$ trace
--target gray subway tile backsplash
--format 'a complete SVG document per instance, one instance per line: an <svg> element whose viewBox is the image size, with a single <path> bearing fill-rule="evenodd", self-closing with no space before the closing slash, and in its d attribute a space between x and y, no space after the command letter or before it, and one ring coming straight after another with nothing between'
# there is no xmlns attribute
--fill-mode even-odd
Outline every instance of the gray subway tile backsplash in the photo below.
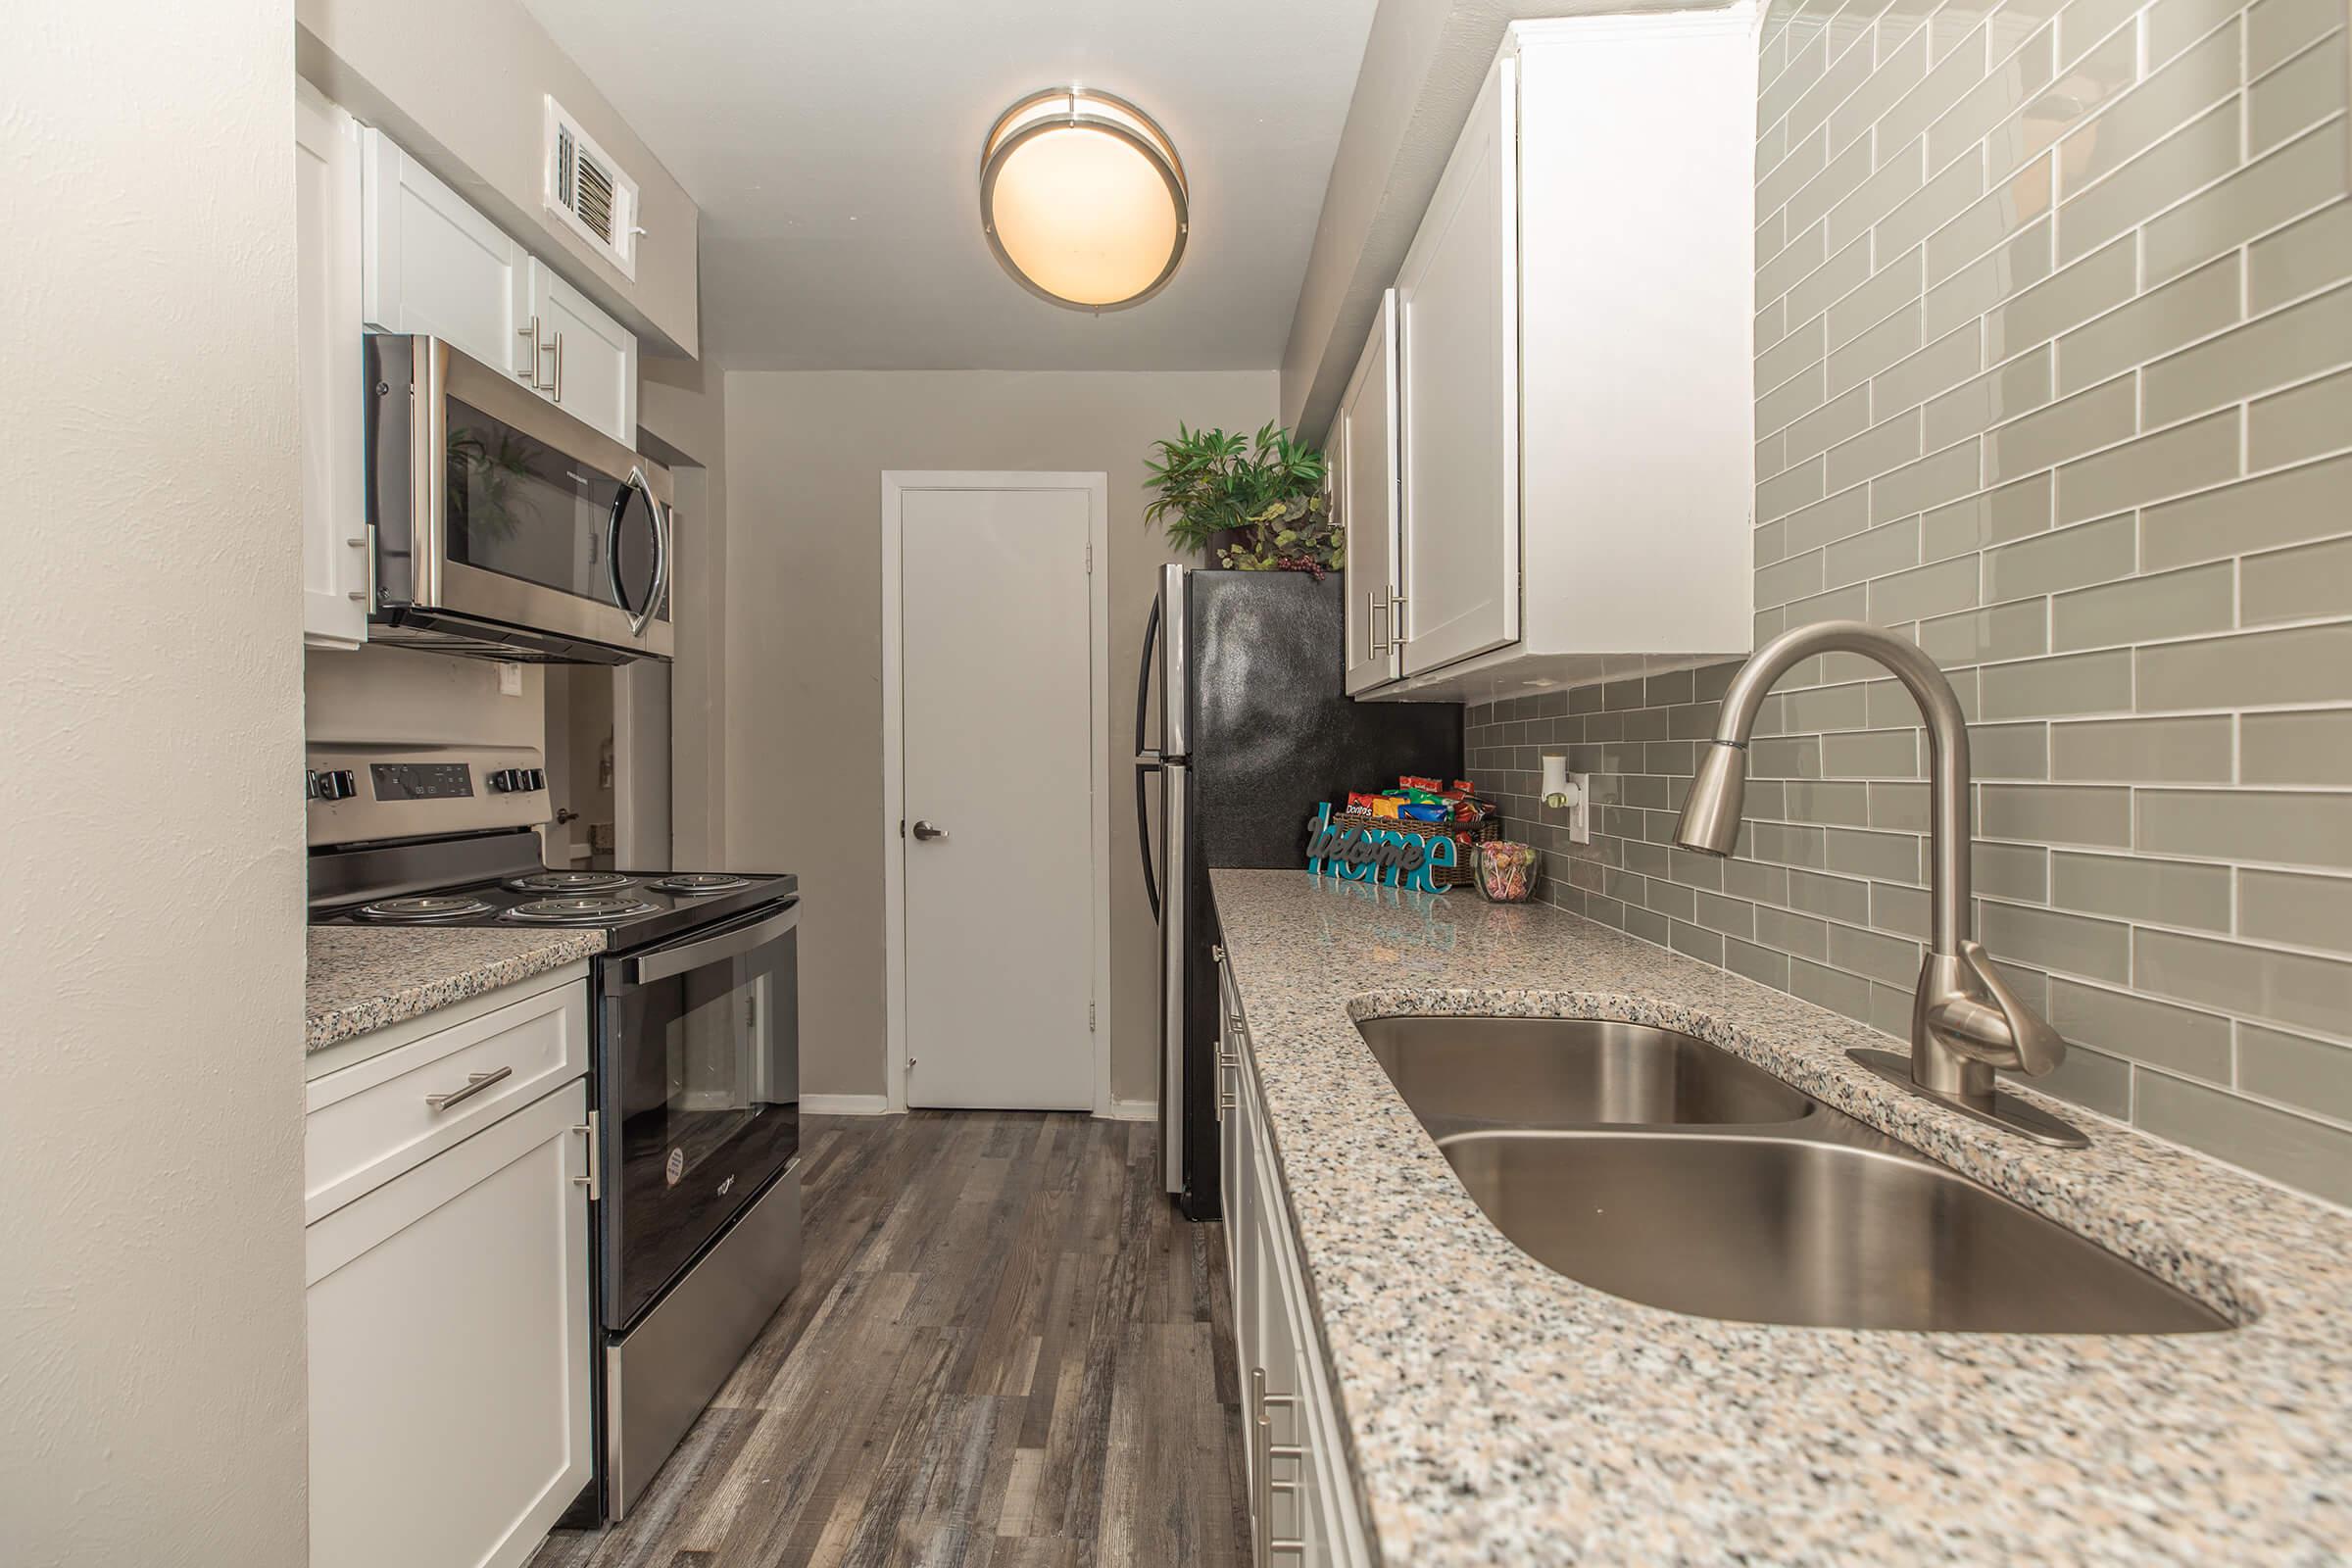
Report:
<svg viewBox="0 0 2352 1568"><path fill-rule="evenodd" d="M1838 615L1870 618L1911 634L1952 676L1973 723L1978 917L1985 941L2078 1049L2040 1088L2340 1200L2352 1199L2352 204L2341 0L2034 0L1788 27L1789 0L1769 17L1757 151L1758 635ZM1673 850L1674 808L1732 664L1472 709L1469 766L1517 833L1544 847L1551 901L1899 1036L1926 926L1924 744L1907 695L1862 661L1809 660L1769 698L1750 754L1749 821L1730 861ZM1558 748L1595 775L1596 838L1570 857L1556 816L1535 804L1537 757Z"/></svg>

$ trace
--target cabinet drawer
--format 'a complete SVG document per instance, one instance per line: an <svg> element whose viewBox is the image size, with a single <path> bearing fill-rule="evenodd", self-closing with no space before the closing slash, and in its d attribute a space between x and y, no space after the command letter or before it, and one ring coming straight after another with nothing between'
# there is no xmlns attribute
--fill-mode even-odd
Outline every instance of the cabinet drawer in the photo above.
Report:
<svg viewBox="0 0 2352 1568"><path fill-rule="evenodd" d="M306 1224L317 1220L587 1070L590 1043L586 986L574 982L545 990L315 1080L306 1088Z"/></svg>

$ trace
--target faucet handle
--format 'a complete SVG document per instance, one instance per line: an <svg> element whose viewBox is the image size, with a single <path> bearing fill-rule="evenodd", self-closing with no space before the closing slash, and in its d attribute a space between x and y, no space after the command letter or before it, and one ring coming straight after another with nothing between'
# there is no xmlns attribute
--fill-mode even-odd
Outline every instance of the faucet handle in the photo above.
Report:
<svg viewBox="0 0 2352 1568"><path fill-rule="evenodd" d="M1962 995L1944 998L1934 1010L1937 1033L1952 1046L1974 1058L2037 1077L2054 1069L2065 1058L2065 1039L2004 982L1981 942L1965 938L1959 945L1959 956L1982 999Z"/></svg>

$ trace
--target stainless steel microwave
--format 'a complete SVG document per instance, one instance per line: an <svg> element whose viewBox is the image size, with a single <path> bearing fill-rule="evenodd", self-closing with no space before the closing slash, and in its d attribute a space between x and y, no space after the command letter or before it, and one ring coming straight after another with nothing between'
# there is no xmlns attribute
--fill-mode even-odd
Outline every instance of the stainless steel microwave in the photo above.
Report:
<svg viewBox="0 0 2352 1568"><path fill-rule="evenodd" d="M672 479L667 469L540 398L527 385L431 336L370 332L364 343L366 515L372 569L369 638L501 660L607 663L672 656L669 589L673 543Z"/></svg>

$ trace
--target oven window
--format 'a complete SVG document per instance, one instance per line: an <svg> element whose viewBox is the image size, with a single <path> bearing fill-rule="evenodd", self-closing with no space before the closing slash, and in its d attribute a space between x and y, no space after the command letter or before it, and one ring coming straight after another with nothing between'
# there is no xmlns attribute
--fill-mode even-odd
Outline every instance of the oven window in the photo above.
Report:
<svg viewBox="0 0 2352 1568"><path fill-rule="evenodd" d="M730 989L696 1003L689 986L688 1010L669 1021L664 1032L664 1089L662 1103L632 1111L628 1124L632 1144L647 1140L660 1147L666 1181L674 1184L701 1171L765 1105L758 1085L752 1046L759 1013L770 1004L763 977L756 977L749 989Z"/></svg>
<svg viewBox="0 0 2352 1568"><path fill-rule="evenodd" d="M605 1225L607 1328L633 1321L798 1152L797 1025L797 932L787 931L760 948L607 996L597 1093L608 1153Z"/></svg>
<svg viewBox="0 0 2352 1568"><path fill-rule="evenodd" d="M611 562L607 559L614 508L624 484L451 397L447 402L447 555L452 561L608 604L612 602Z"/></svg>

